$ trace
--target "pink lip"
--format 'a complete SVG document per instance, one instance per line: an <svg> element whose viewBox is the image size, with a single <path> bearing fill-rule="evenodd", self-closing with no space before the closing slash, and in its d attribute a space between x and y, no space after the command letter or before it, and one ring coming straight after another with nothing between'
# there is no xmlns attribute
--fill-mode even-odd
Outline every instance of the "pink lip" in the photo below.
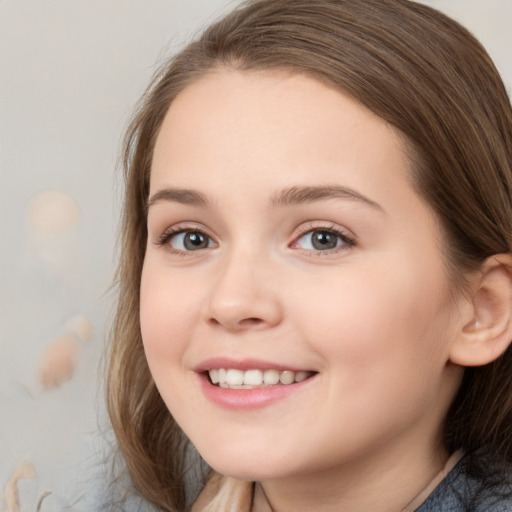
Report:
<svg viewBox="0 0 512 512"><path fill-rule="evenodd" d="M243 371L253 369L275 369L279 371L285 371L287 370L296 372L301 371L313 371L311 370L298 368L268 361L252 359L246 359L238 360L227 358L211 358L200 363L194 370L199 373L205 372L211 369L237 369Z"/></svg>
<svg viewBox="0 0 512 512"><path fill-rule="evenodd" d="M230 368L242 370L257 369L276 369L280 371L290 370L297 371L302 370L291 367L260 360L243 360L235 361L231 359L216 358L204 361L195 368L203 393L210 401L224 408L235 410L246 410L264 407L295 394L305 387L310 385L315 378L316 374L302 382L286 385L277 385L252 389L227 389L212 385L206 372L211 369Z"/></svg>

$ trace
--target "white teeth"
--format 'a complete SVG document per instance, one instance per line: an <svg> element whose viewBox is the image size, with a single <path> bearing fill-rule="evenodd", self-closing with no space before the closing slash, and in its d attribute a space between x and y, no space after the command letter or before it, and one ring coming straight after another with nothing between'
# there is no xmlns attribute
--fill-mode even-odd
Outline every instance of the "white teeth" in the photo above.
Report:
<svg viewBox="0 0 512 512"><path fill-rule="evenodd" d="M219 381L219 375L218 377L219 371L215 369L214 369L209 372L210 378L213 384L217 384Z"/></svg>
<svg viewBox="0 0 512 512"><path fill-rule="evenodd" d="M261 386L263 382L263 372L260 370L249 370L245 372L244 377L244 384L248 385L257 386Z"/></svg>
<svg viewBox="0 0 512 512"><path fill-rule="evenodd" d="M279 381L279 371L272 369L268 369L270 370L265 370L263 379L265 385L274 385L278 383Z"/></svg>
<svg viewBox="0 0 512 512"><path fill-rule="evenodd" d="M311 375L309 372L301 371L295 373L295 382L301 382L306 379Z"/></svg>
<svg viewBox="0 0 512 512"><path fill-rule="evenodd" d="M279 379L282 385L283 384L290 384L294 382L295 380L295 372L291 371L284 371L280 373Z"/></svg>
<svg viewBox="0 0 512 512"><path fill-rule="evenodd" d="M212 383L222 388L239 389L250 389L260 387L272 386L277 384L286 385L301 382L313 375L313 373L304 371L295 372L290 370L281 371L274 369L261 370L257 369L246 370L246 371L235 369L211 369L208 373Z"/></svg>
<svg viewBox="0 0 512 512"><path fill-rule="evenodd" d="M229 369L226 373L226 383L230 386L235 386L244 384L244 372L240 370L234 369Z"/></svg>

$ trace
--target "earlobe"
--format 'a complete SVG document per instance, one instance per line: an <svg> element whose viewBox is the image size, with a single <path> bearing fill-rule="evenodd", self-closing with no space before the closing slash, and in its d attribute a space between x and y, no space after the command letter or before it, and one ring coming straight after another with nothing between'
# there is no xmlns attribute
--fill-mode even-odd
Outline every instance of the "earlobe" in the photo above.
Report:
<svg viewBox="0 0 512 512"><path fill-rule="evenodd" d="M479 273L475 278L467 311L470 312L462 324L459 332L451 347L450 354L451 362L463 366L482 366L495 360L506 351L512 340L512 256L508 254L499 254L488 258L483 264Z"/></svg>

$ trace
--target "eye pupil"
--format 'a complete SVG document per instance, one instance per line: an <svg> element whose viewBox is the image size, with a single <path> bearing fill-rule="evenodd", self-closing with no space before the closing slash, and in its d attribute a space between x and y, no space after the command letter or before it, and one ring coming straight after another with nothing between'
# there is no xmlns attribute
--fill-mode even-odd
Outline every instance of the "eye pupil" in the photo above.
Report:
<svg viewBox="0 0 512 512"><path fill-rule="evenodd" d="M337 245L337 237L332 233L325 231L316 231L312 233L312 244L315 249L323 250L335 248Z"/></svg>
<svg viewBox="0 0 512 512"><path fill-rule="evenodd" d="M184 245L187 250L195 250L204 248L208 247L208 237L202 233L198 232L188 232L185 236L183 241Z"/></svg>

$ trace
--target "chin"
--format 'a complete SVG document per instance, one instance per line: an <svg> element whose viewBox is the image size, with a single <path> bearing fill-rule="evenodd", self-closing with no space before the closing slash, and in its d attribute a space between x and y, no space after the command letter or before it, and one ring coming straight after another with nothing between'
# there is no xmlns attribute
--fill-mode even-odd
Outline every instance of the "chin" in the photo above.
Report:
<svg viewBox="0 0 512 512"><path fill-rule="evenodd" d="M278 479L289 475L289 471L285 470L285 465L272 461L263 462L260 459L256 461L247 459L241 452L237 454L233 453L231 458L225 454L222 456L203 456L204 460L217 472L223 475L244 481L260 481Z"/></svg>

